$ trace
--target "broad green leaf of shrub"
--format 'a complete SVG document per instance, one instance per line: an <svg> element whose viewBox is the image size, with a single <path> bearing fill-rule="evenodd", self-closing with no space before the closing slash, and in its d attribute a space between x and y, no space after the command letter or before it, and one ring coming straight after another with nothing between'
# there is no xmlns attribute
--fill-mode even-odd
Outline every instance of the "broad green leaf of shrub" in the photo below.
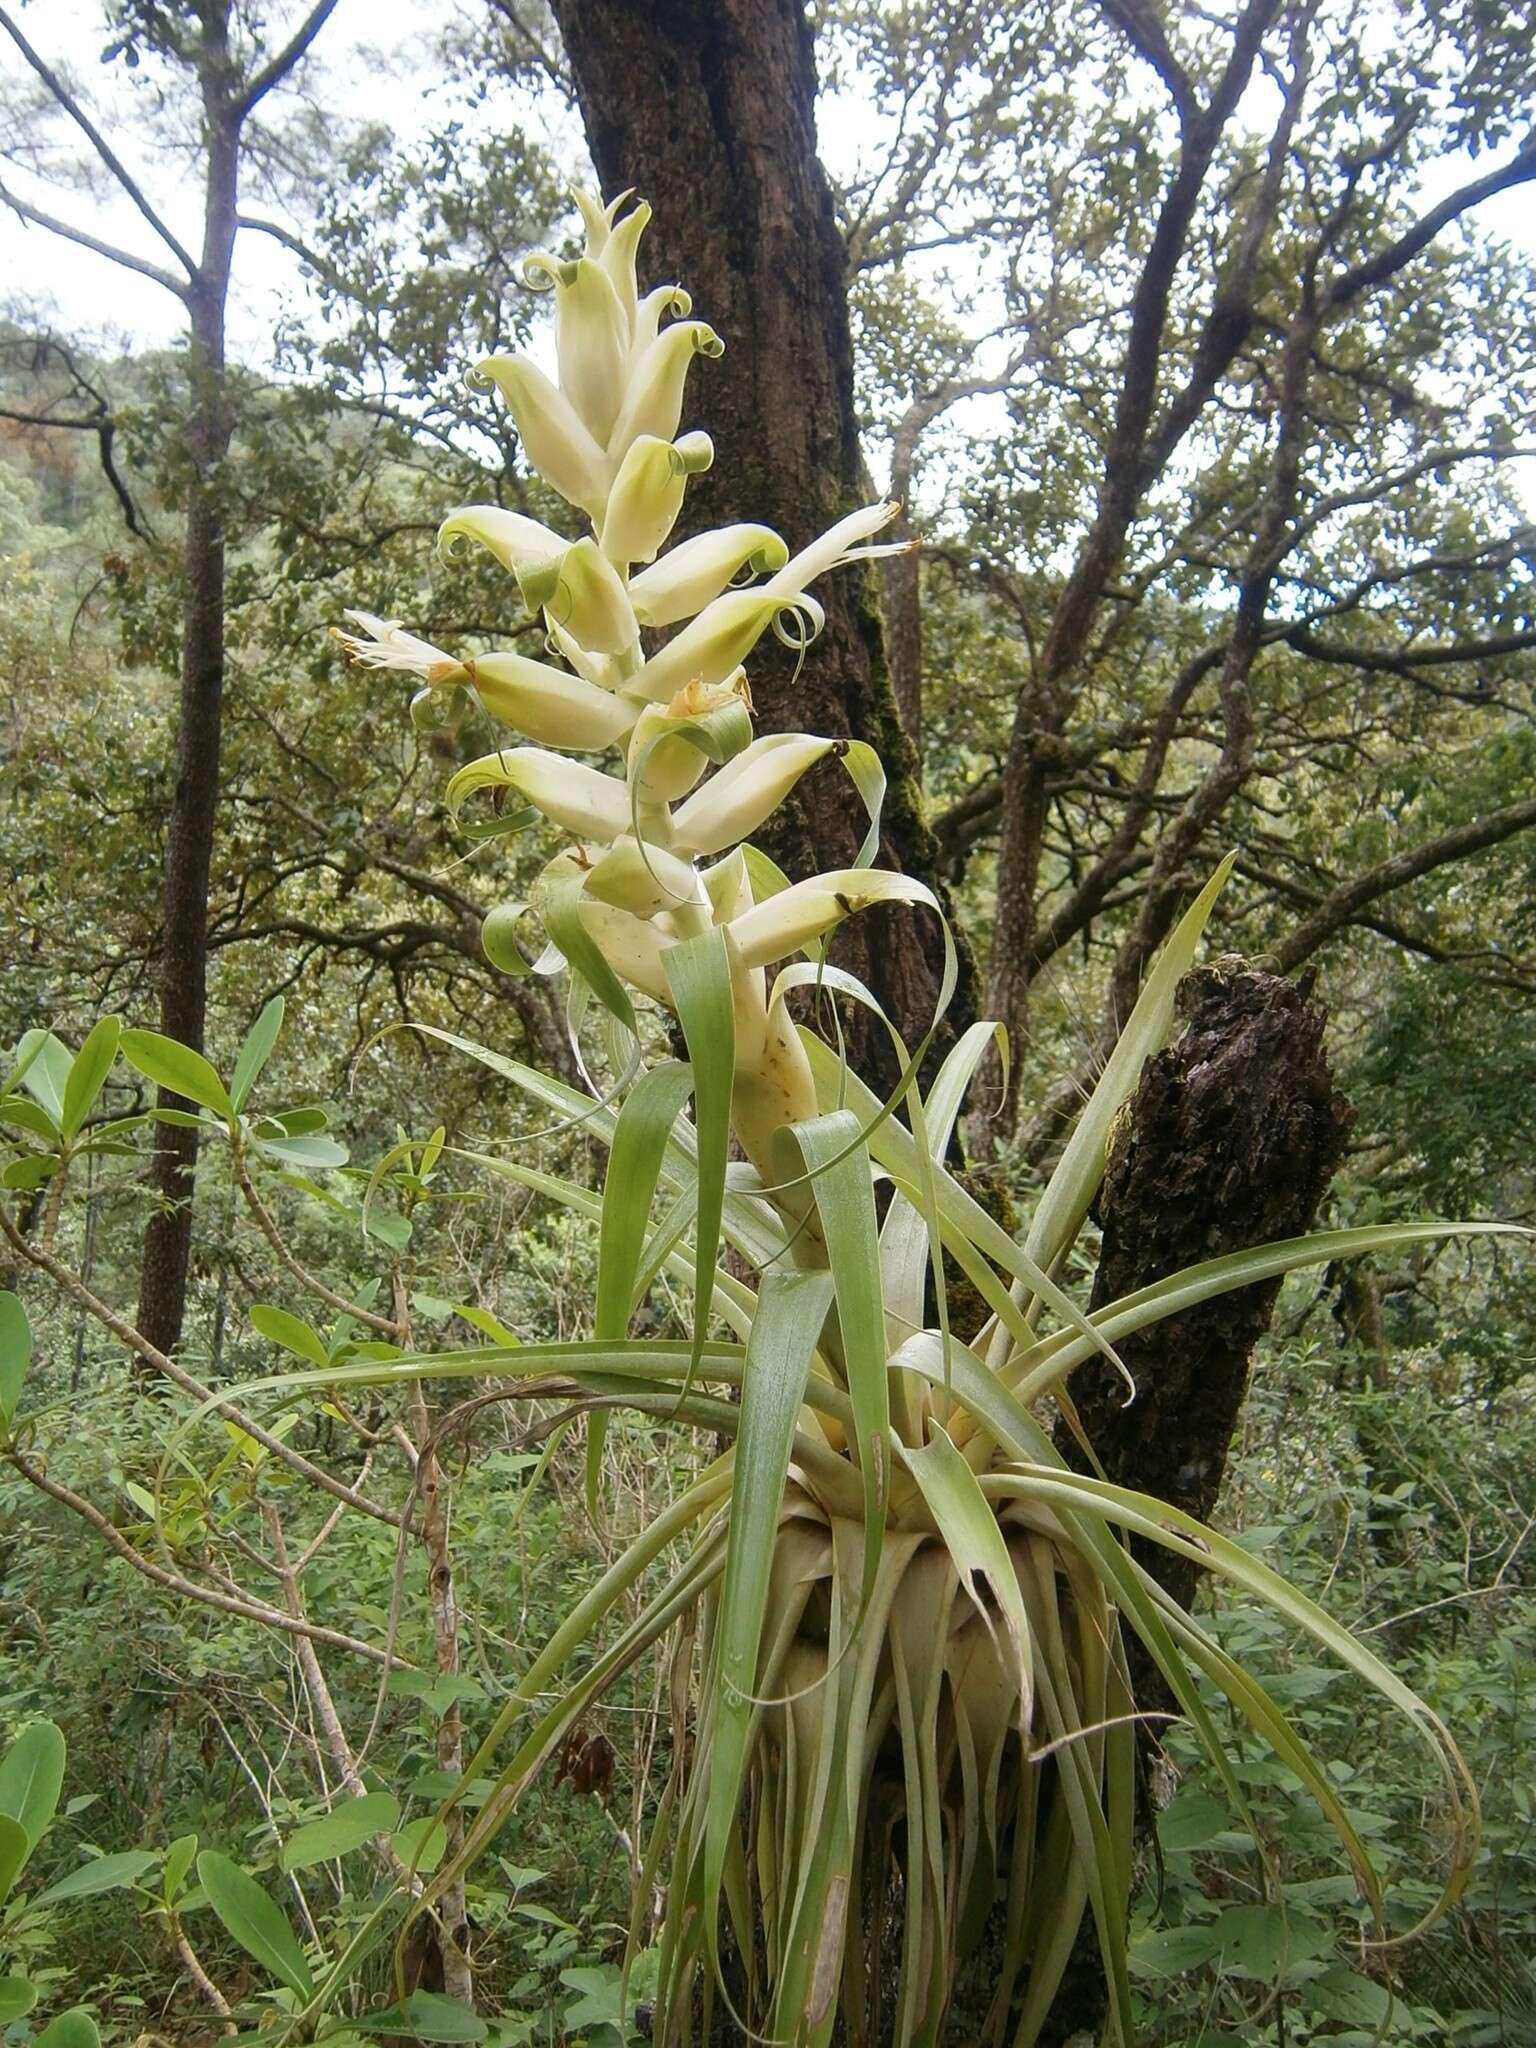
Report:
<svg viewBox="0 0 1536 2048"><path fill-rule="evenodd" d="M174 1902L184 1884L197 1852L198 1838L197 1833L190 1833L175 1840L166 1851L162 1879L162 1895L168 1904Z"/></svg>
<svg viewBox="0 0 1536 2048"><path fill-rule="evenodd" d="M1219 1937L1210 1925L1189 1925L1163 1929L1145 1930L1134 1937L1129 1948L1129 1959L1132 1970L1139 1975L1165 1977L1177 1975L1210 1962L1220 1949Z"/></svg>
<svg viewBox="0 0 1536 2048"><path fill-rule="evenodd" d="M26 1979L15 1976L0 1977L0 2025L8 2025L28 2013L35 2004L38 1994L37 1987Z"/></svg>
<svg viewBox="0 0 1536 2048"><path fill-rule="evenodd" d="M228 1122L234 1122L235 1111L228 1092L213 1066L203 1055L157 1032L132 1028L122 1033L121 1050L127 1059L144 1077L160 1087L194 1102Z"/></svg>
<svg viewBox="0 0 1536 2048"><path fill-rule="evenodd" d="M94 2020L83 2008L74 2008L56 2017L37 2038L32 2048L100 2048L100 2035Z"/></svg>
<svg viewBox="0 0 1536 2048"><path fill-rule="evenodd" d="M203 1851L197 1858L198 1875L208 1901L228 1933L253 1957L305 2001L313 1997L314 1985L308 1964L283 1912L267 1892L227 1857L215 1851Z"/></svg>
<svg viewBox="0 0 1536 2048"><path fill-rule="evenodd" d="M0 1814L8 1815L20 1825L28 1838L29 1850L37 1847L56 1810L62 1786L65 1761L65 1741L61 1732L51 1721L36 1720L21 1732L0 1764Z"/></svg>
<svg viewBox="0 0 1536 2048"><path fill-rule="evenodd" d="M328 1352L319 1335L301 1318L273 1304L257 1303L249 1311L251 1325L262 1336L313 1364L324 1366L328 1361Z"/></svg>
<svg viewBox="0 0 1536 2048"><path fill-rule="evenodd" d="M71 1064L62 1095L61 1128L66 1139L74 1140L94 1106L116 1059L122 1028L121 1019L113 1014L98 1020L86 1037Z"/></svg>
<svg viewBox="0 0 1536 2048"><path fill-rule="evenodd" d="M13 1420L24 1380L31 1361L33 1346L31 1327L23 1304L13 1292L4 1291L0 1293L0 1414L7 1426Z"/></svg>
<svg viewBox="0 0 1536 2048"><path fill-rule="evenodd" d="M251 1028L237 1056L230 1084L230 1099L236 1111L241 1110L275 1045L282 1025L285 1007L283 996L270 998Z"/></svg>
<svg viewBox="0 0 1536 2048"><path fill-rule="evenodd" d="M134 1884L157 1860L154 1852L135 1850L106 1855L92 1860L50 1885L34 1899L33 1905L40 1906L123 1888Z"/></svg>
<svg viewBox="0 0 1536 2048"><path fill-rule="evenodd" d="M408 2037L429 2043L476 2044L485 2042L489 2030L486 2022L458 2001L424 1990L416 1990L400 2005L367 2016L363 2023L370 2034L387 2038Z"/></svg>
<svg viewBox="0 0 1536 2048"><path fill-rule="evenodd" d="M387 1834L397 1826L400 1813L399 1802L387 1791L375 1791L343 1802L331 1812L298 1828L285 1844L280 1860L283 1871L290 1872L346 1855L381 1834Z"/></svg>
<svg viewBox="0 0 1536 2048"><path fill-rule="evenodd" d="M1256 1904L1229 1908L1221 1914L1214 1927L1223 1973L1271 1983L1295 1965L1327 1953L1332 1946L1332 1932L1320 1922L1294 1911L1286 1913L1277 1905Z"/></svg>
<svg viewBox="0 0 1536 2048"><path fill-rule="evenodd" d="M442 1822L432 1815L424 1815L407 1823L394 1834L391 1845L405 1867L418 1875L429 1875L436 1869L446 1851L447 1835Z"/></svg>

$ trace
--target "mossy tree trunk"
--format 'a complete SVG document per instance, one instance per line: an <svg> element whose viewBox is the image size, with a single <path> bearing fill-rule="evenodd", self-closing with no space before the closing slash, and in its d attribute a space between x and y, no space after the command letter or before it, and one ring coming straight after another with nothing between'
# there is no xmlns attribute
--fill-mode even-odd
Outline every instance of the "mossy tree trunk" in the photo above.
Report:
<svg viewBox="0 0 1536 2048"><path fill-rule="evenodd" d="M1306 1232L1343 1151L1351 1113L1333 1086L1323 1043L1325 1012L1312 996L1309 978L1298 983L1253 969L1240 961L1221 960L1188 976L1179 996L1185 1029L1173 1044L1147 1062L1115 1137L1097 1207L1104 1240L1091 1299L1094 1309L1199 1261ZM1129 1339L1118 1349L1138 1388L1128 1406L1123 1383L1106 1365L1086 1367L1074 1377L1073 1393L1086 1433L1113 1481L1150 1492L1203 1519L1216 1504L1256 1345L1269 1325L1281 1283L1274 1281L1220 1297ZM1189 1562L1160 1551L1148 1558L1161 1582L1183 1603L1192 1595L1198 1572Z"/></svg>
<svg viewBox="0 0 1536 2048"><path fill-rule="evenodd" d="M1175 1042L1147 1062L1117 1129L1097 1207L1104 1240L1091 1300L1094 1309L1202 1260L1307 1232L1341 1157L1352 1112L1334 1088L1323 1041L1326 1013L1312 997L1310 976L1297 982L1253 969L1241 960L1220 960L1189 975L1179 994L1185 1029ZM1269 1326L1281 1283L1273 1281L1217 1298L1128 1339L1117 1348L1137 1387L1132 1403L1114 1370L1095 1362L1074 1375L1072 1393L1085 1431L1112 1482L1147 1492L1205 1520L1216 1507L1257 1344ZM1060 2040L1083 2028L1096 2034L1105 2001L1095 1946L1084 1941L1059 2007ZM1196 1592L1198 1567L1153 1545L1132 1545L1163 1586L1184 1605ZM1137 1705L1151 1714L1167 1712L1174 1705L1160 1675L1132 1637L1129 1646ZM1081 1455L1066 1429L1057 1432L1062 1453L1081 1468ZM1155 1753L1161 1723L1148 1721L1142 1750Z"/></svg>

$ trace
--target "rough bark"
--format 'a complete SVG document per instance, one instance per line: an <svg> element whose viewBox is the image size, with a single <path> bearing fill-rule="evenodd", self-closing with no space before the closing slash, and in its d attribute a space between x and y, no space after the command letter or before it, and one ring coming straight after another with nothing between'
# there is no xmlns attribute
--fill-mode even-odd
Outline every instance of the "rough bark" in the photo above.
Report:
<svg viewBox="0 0 1536 2048"><path fill-rule="evenodd" d="M1308 1230L1340 1157L1351 1114L1334 1089L1323 1044L1325 1013L1306 981L1292 982L1226 959L1189 976L1180 995L1187 1026L1178 1041L1147 1063L1112 1149L1099 1200L1103 1245L1091 1303L1096 1308L1189 1264ZM1127 1406L1123 1384L1110 1368L1086 1367L1074 1379L1073 1394L1086 1432L1111 1480L1151 1492L1204 1519L1215 1506L1255 1347L1269 1324L1280 1285L1276 1281L1217 1298L1181 1317L1151 1327L1119 1347L1138 1392ZM1196 1567L1159 1550L1147 1560L1170 1593L1187 1603L1196 1581Z"/></svg>
<svg viewBox="0 0 1536 2048"><path fill-rule="evenodd" d="M748 518L768 522L796 548L863 499L846 288L846 255L816 148L812 33L798 0L553 0L598 173L606 194L634 186L656 209L645 251L652 280L679 279L727 344L724 362L699 365L690 392L694 413L716 440L716 466L692 491L687 516L695 527ZM871 742L890 776L880 859L937 885L937 852L923 817L914 753L895 710L872 579L846 570L816 586L828 619L797 680L793 658L769 643L749 665L761 729L847 734ZM850 923L837 957L868 982L911 1043L933 1014L941 954L936 922L929 913L880 910ZM864 828L859 804L830 764L762 837L767 850L794 875L850 863ZM886 1070L884 1033L859 1018L851 1052L866 1073ZM970 1014L968 962L952 1019Z"/></svg>
<svg viewBox="0 0 1536 2048"><path fill-rule="evenodd" d="M1189 1264L1308 1230L1342 1152L1352 1113L1333 1085L1323 1044L1325 1010L1312 999L1310 980L1288 981L1227 958L1189 975L1180 993L1186 1028L1177 1042L1147 1062L1114 1141L1097 1208L1104 1239L1091 1302L1095 1309ZM1151 1327L1118 1347L1138 1389L1131 1405L1114 1370L1087 1365L1073 1378L1073 1394L1084 1429L1109 1477L1207 1519L1216 1505L1256 1346L1270 1323L1280 1284L1277 1280L1214 1299L1186 1315ZM1106 2004L1102 1970L1090 1930L1081 1939L1052 2017L1050 2043L1098 2033ZM1159 1548L1132 1543L1139 1557L1174 1597L1187 1604L1195 1589L1198 1567ZM1171 1711L1174 1704L1159 1674L1133 1637L1128 1644L1136 1705L1151 1714ZM1063 1428L1057 1436L1064 1455L1082 1466L1075 1440ZM1147 1724L1146 1748L1155 1749L1159 1723Z"/></svg>

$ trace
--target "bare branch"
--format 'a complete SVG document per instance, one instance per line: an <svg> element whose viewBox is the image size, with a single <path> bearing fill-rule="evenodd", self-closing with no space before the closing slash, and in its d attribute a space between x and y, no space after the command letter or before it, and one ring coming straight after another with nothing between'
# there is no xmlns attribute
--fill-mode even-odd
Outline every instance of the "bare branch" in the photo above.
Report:
<svg viewBox="0 0 1536 2048"><path fill-rule="evenodd" d="M245 1595L235 1595L199 1583L142 1555L97 1507L50 1474L36 1459L14 1449L5 1452L5 1461L37 1489L84 1520L111 1550L147 1579L178 1596L258 1624L310 1640L323 1642L378 1663L387 1662L383 1650L355 1637L296 1616Z"/></svg>
<svg viewBox="0 0 1536 2048"><path fill-rule="evenodd" d="M398 1529L402 1518L341 1481L285 1443L232 1400L210 1388L151 1343L142 1333L95 1294L75 1272L20 1232L7 1207L0 1204L0 1230L17 1254L48 1277L143 1363L194 1399L225 1417L291 1469L337 1499L367 1515Z"/></svg>
<svg viewBox="0 0 1536 2048"><path fill-rule="evenodd" d="M300 237L281 223L240 213L236 223L239 230L266 235L294 255L339 295L375 311L388 311L390 302L385 298L363 294L325 257L305 243Z"/></svg>
<svg viewBox="0 0 1536 2048"><path fill-rule="evenodd" d="M286 1244L276 1222L252 1180L242 1158L236 1156L233 1163L235 1180L246 1200L259 1227L284 1266L305 1288L334 1309L391 1340L397 1339L401 1333L396 1323L349 1301L304 1267Z"/></svg>
<svg viewBox="0 0 1536 2048"><path fill-rule="evenodd" d="M1099 0L1100 10L1110 22L1122 32L1162 80L1174 102L1182 126L1186 128L1198 113L1198 103L1192 82L1170 47L1161 22L1143 0Z"/></svg>
<svg viewBox="0 0 1536 2048"><path fill-rule="evenodd" d="M188 288L169 271L86 232L24 201L0 182L0 202L8 206L25 222L39 226L93 253L141 275L160 285L185 303Z"/></svg>
<svg viewBox="0 0 1536 2048"><path fill-rule="evenodd" d="M576 102L575 90L568 68L557 54L558 44L553 49L541 42L523 18L519 7L514 0L488 0L489 11L502 22L514 44L520 47L534 65L560 94L568 106L574 109Z"/></svg>
<svg viewBox="0 0 1536 2048"><path fill-rule="evenodd" d="M1426 248L1445 227L1488 198L1517 185L1536 180L1536 138L1531 139L1509 163L1455 190L1377 255L1343 273L1328 290L1325 303L1330 313L1391 278Z"/></svg>
<svg viewBox="0 0 1536 2048"><path fill-rule="evenodd" d="M30 413L10 407L0 407L0 419L43 428L87 431L96 434L102 470L120 505L129 531L136 539L152 538L115 463L114 450L116 423L107 408L105 399L100 399L92 413L83 417Z"/></svg>
<svg viewBox="0 0 1536 2048"><path fill-rule="evenodd" d="M75 122L142 216L186 270L189 280L197 278L198 266L148 200L144 192L60 76L32 46L4 7L0 7L0 27L4 28L61 109ZM166 275L130 261L129 267L142 269L163 283ZM182 286L173 280L168 287L182 296ZM103 251L105 245L86 243Z"/></svg>
<svg viewBox="0 0 1536 2048"><path fill-rule="evenodd" d="M1310 958L1333 934L1382 897L1443 866L1490 847L1536 825L1536 796L1503 807L1398 853L1356 877L1335 887L1274 952L1279 971L1290 972Z"/></svg>
<svg viewBox="0 0 1536 2048"><path fill-rule="evenodd" d="M290 40L251 80L235 102L232 113L237 122L244 120L266 94L276 87L299 63L335 9L338 0L320 0Z"/></svg>
<svg viewBox="0 0 1536 2048"><path fill-rule="evenodd" d="M1302 626L1288 628L1282 635L1283 643L1309 658L1365 671L1404 674L1423 669L1495 660L1513 654L1536 650L1536 629L1475 640L1390 650L1358 647L1319 638Z"/></svg>

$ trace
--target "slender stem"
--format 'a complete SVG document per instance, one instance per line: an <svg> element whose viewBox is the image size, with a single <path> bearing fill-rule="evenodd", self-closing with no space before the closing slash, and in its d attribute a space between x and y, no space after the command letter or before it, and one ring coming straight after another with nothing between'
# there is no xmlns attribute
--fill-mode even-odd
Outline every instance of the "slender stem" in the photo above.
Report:
<svg viewBox="0 0 1536 2048"><path fill-rule="evenodd" d="M432 1412L421 1380L411 1389L416 1452L415 1485L420 1504L420 1530L427 1563L428 1591L438 1669L443 1676L457 1676L460 1666L457 1605L449 1533L449 1498L445 1474L436 1450ZM445 1887L438 1900L438 1937L445 1993L470 2006L473 2002L473 1975L462 1944L468 1925L464 1883L461 1876ZM438 1767L459 1780L463 1773L463 1733L460 1703L452 1697L439 1718L436 1743ZM457 1803L443 1819L447 1837L445 1859L451 1866L463 1842L464 1812ZM395 1324L408 1348L411 1342L409 1302L398 1267L394 1277Z"/></svg>
<svg viewBox="0 0 1536 2048"><path fill-rule="evenodd" d="M242 1157L237 1151L234 1157L234 1178L259 1227L285 1268L310 1292L341 1313L393 1340L400 1336L397 1321L376 1314L348 1300L307 1269L288 1247L275 1220L251 1178Z"/></svg>
<svg viewBox="0 0 1536 2048"><path fill-rule="evenodd" d="M238 2035L238 2028L233 2019L230 2006L203 1967L178 1919L170 1915L173 1942L182 1965L204 2002L223 2022L221 2030L226 2037Z"/></svg>
<svg viewBox="0 0 1536 2048"><path fill-rule="evenodd" d="M174 1594L292 1635L325 1642L376 1662L385 1663L384 1653L374 1645L336 1630L308 1623L256 1599L202 1585L143 1556L93 1504L48 1473L38 1462L12 1447L0 1455L34 1487L84 1520L113 1551L142 1575Z"/></svg>
<svg viewBox="0 0 1536 2048"><path fill-rule="evenodd" d="M363 1797L367 1789L339 1716L313 1642L307 1635L296 1638L295 1652L306 1687L335 1766L349 1795ZM283 1588L285 1603L293 1619L306 1621L301 1582L303 1570L316 1554L322 1537L311 1544L296 1562L290 1559L281 1518L275 1507L268 1503L263 1505L263 1516ZM420 1889L385 1833L374 1839L374 1847L396 1881L411 1890ZM336 1515L327 1521L326 1532L335 1527Z"/></svg>

